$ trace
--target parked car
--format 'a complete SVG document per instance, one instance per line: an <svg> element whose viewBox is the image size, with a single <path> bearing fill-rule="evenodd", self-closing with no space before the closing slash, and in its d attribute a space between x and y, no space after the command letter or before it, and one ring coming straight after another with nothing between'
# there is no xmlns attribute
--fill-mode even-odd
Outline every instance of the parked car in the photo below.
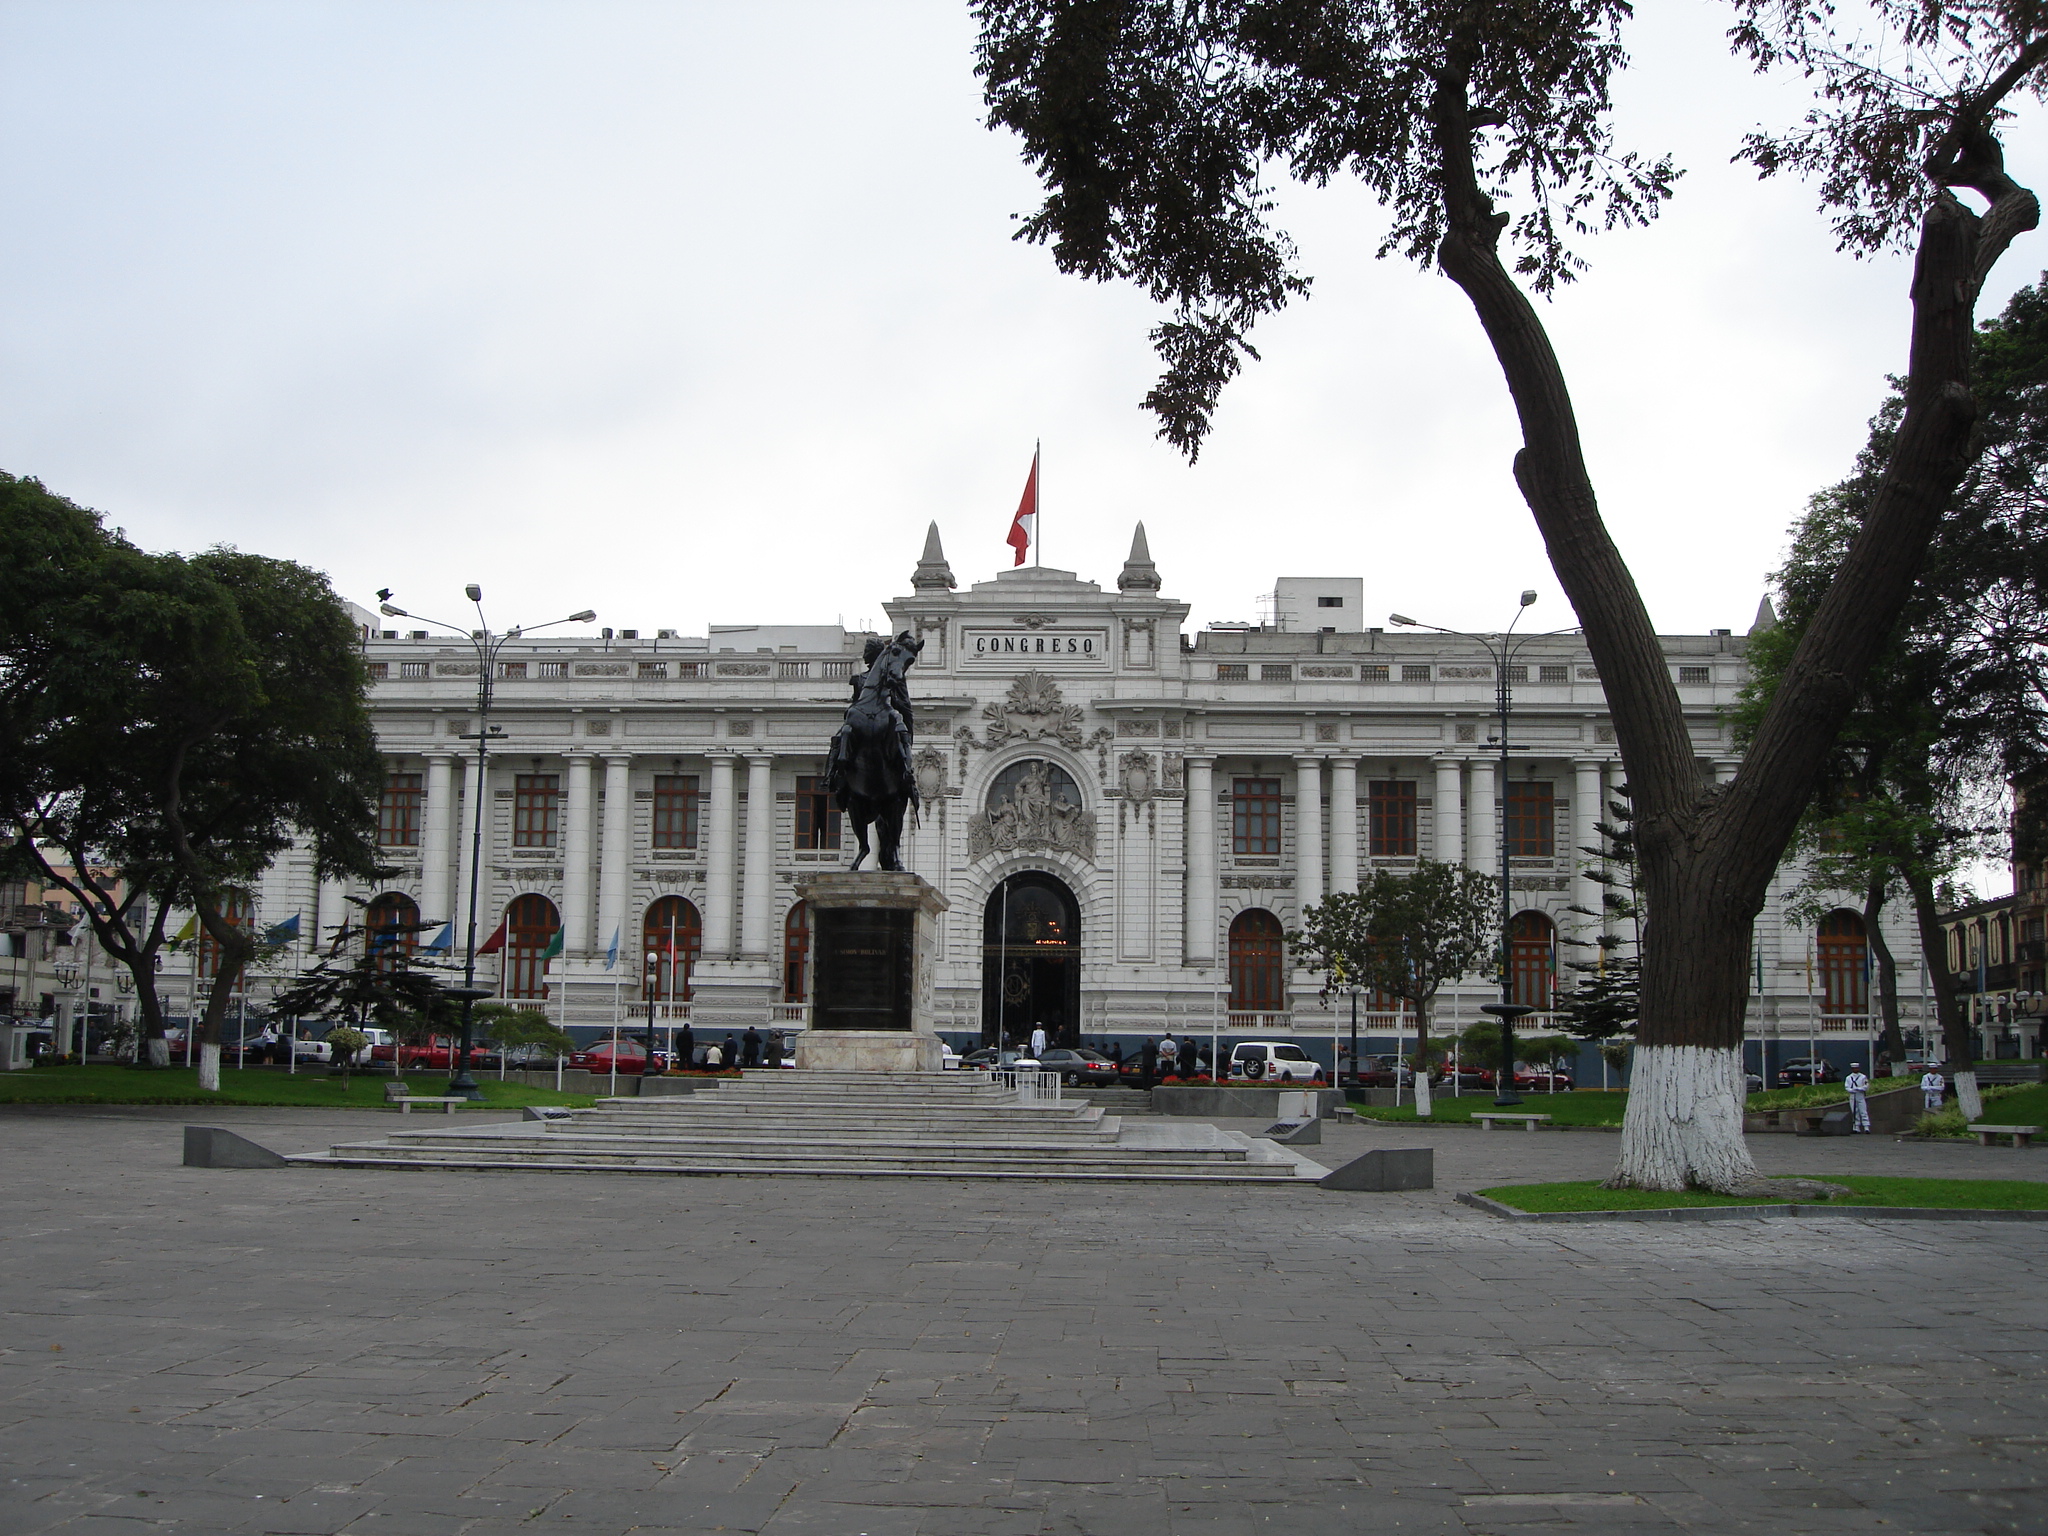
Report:
<svg viewBox="0 0 2048 1536"><path fill-rule="evenodd" d="M1763 1090L1764 1084L1762 1077L1755 1073L1745 1071L1745 1093L1755 1093Z"/></svg>
<svg viewBox="0 0 2048 1536"><path fill-rule="evenodd" d="M1825 1059L1803 1058L1782 1063L1777 1075L1778 1087L1820 1084L1839 1080L1839 1071Z"/></svg>
<svg viewBox="0 0 2048 1536"><path fill-rule="evenodd" d="M1573 1090L1574 1082L1570 1074L1562 1070L1523 1066L1518 1067L1514 1075L1514 1087L1519 1091L1550 1092L1567 1092Z"/></svg>
<svg viewBox="0 0 2048 1536"><path fill-rule="evenodd" d="M962 1057L962 1066L972 1069L988 1070L997 1068L1008 1069L1036 1070L1040 1063L1027 1052L1007 1049L999 1051L993 1047L983 1047Z"/></svg>
<svg viewBox="0 0 2048 1536"><path fill-rule="evenodd" d="M1232 1045L1229 1074L1232 1079L1263 1082L1323 1082L1326 1076L1325 1069L1297 1045L1281 1042L1241 1041Z"/></svg>
<svg viewBox="0 0 2048 1536"><path fill-rule="evenodd" d="M643 1074L646 1065L647 1055L643 1042L623 1038L616 1042L606 1040L572 1054L568 1059L568 1066L606 1075L614 1070L614 1056L616 1056L616 1070L622 1074ZM666 1070L667 1055L657 1050L655 1060L658 1070Z"/></svg>
<svg viewBox="0 0 2048 1536"><path fill-rule="evenodd" d="M1091 1049L1052 1048L1045 1051L1037 1060L1041 1070L1058 1073L1067 1086L1092 1085L1116 1086L1122 1078L1117 1065L1101 1053Z"/></svg>
<svg viewBox="0 0 2048 1536"><path fill-rule="evenodd" d="M1395 1055L1376 1056L1360 1054L1355 1072L1347 1072L1344 1077L1347 1084L1364 1087L1383 1087L1406 1086L1412 1083L1413 1071Z"/></svg>

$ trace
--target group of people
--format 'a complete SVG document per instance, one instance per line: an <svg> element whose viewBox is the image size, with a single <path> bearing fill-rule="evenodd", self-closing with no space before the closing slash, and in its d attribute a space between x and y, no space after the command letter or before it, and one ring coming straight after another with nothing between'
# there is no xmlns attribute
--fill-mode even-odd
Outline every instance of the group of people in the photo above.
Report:
<svg viewBox="0 0 2048 1536"><path fill-rule="evenodd" d="M1868 1104L1868 1096L1873 1081L1857 1062L1852 1064L1842 1083L1850 1101L1852 1133L1871 1133L1872 1125ZM1943 1106L1947 1085L1944 1075L1936 1068L1930 1065L1920 1078L1924 1112L1937 1113ZM1881 1061L1879 1071L1885 1071L1889 1064Z"/></svg>
<svg viewBox="0 0 2048 1536"><path fill-rule="evenodd" d="M1155 1040L1147 1037L1136 1057L1146 1086L1171 1078L1189 1079L1211 1074L1213 1066L1207 1046L1191 1036L1175 1037L1168 1034ZM1012 1048L1027 1049L1034 1060L1040 1058L1054 1043L1042 1024L1031 1029L1028 1039L1014 1040ZM1122 1070L1128 1062L1122 1047L1113 1040L1104 1039L1092 1048Z"/></svg>
<svg viewBox="0 0 2048 1536"><path fill-rule="evenodd" d="M710 1042L700 1047L691 1028L685 1025L675 1033L673 1044L675 1062L680 1065L692 1065L709 1070L737 1067L779 1066L788 1053L783 1031L772 1031L765 1037L750 1024L742 1036L728 1033L721 1042Z"/></svg>

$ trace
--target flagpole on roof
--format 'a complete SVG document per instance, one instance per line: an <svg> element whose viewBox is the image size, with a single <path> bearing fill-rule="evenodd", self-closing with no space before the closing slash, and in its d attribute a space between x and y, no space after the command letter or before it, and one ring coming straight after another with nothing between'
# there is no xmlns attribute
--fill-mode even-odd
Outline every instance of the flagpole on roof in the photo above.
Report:
<svg viewBox="0 0 2048 1536"><path fill-rule="evenodd" d="M1042 449L1042 439L1035 439L1033 478L1036 491L1034 503L1033 536L1034 568L1042 566L1042 518L1043 492L1041 457Z"/></svg>

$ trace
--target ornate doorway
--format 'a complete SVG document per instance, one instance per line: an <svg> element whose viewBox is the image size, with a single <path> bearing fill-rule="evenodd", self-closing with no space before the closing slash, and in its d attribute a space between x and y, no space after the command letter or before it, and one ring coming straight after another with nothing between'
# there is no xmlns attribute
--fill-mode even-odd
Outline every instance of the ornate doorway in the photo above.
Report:
<svg viewBox="0 0 2048 1536"><path fill-rule="evenodd" d="M1034 1026L1042 1026L1053 1044L1078 1046L1080 1030L1080 962L1078 902L1069 888L1053 875L1034 871L1008 877L992 893L985 908L984 949L983 1044L1027 1040Z"/></svg>

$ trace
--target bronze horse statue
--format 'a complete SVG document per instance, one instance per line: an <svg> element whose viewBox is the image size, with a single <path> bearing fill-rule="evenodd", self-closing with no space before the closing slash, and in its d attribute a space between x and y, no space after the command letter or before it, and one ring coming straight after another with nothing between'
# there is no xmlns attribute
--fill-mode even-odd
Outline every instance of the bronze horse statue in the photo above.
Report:
<svg viewBox="0 0 2048 1536"><path fill-rule="evenodd" d="M913 725L905 674L922 650L924 641L906 632L887 642L871 638L864 652L865 670L852 679L853 698L828 751L826 786L855 830L859 851L850 868L858 870L870 854L869 825L879 828L879 869L901 872L900 843L906 812L914 812L918 801L911 751Z"/></svg>

